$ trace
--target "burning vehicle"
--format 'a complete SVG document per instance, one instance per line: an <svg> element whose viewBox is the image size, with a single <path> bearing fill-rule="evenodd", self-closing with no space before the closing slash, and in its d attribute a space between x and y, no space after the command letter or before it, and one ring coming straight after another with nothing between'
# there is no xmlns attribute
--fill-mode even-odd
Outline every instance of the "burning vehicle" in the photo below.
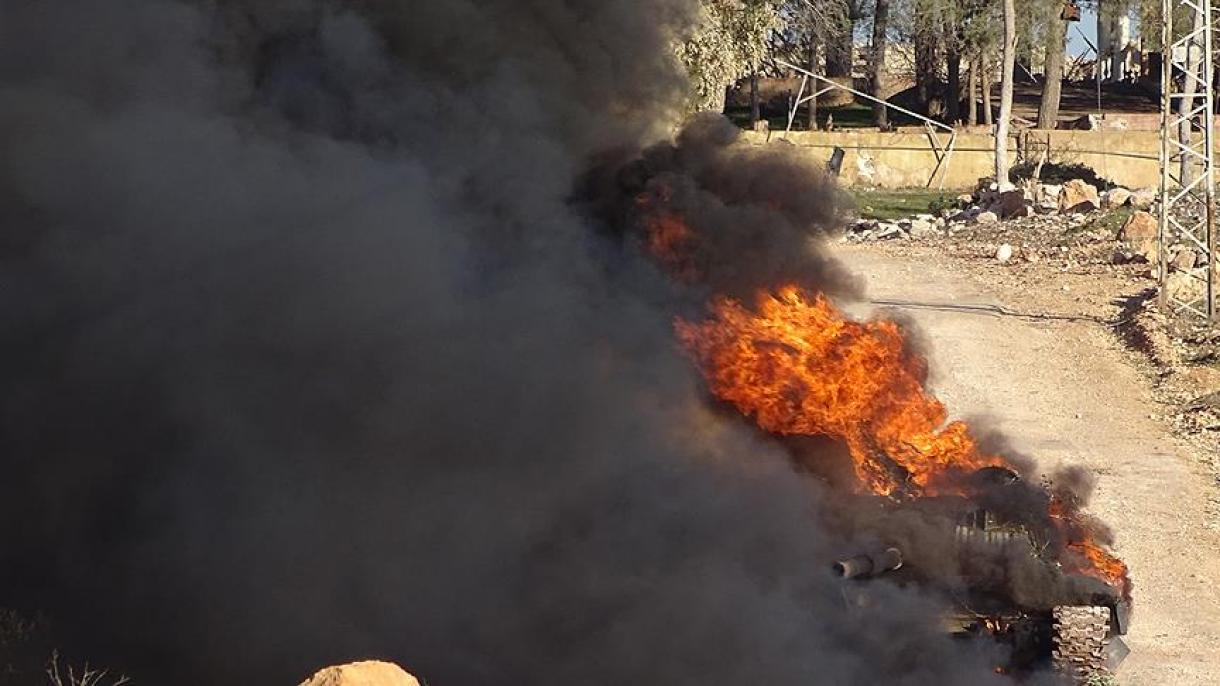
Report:
<svg viewBox="0 0 1220 686"><path fill-rule="evenodd" d="M1087 474L1069 469L1035 484L1018 476L1034 466L985 448L963 420L950 420L944 406L925 389L926 361L908 344L903 326L885 319L855 321L838 310L827 297L790 286L760 296L753 309L725 297L713 302L711 318L697 323L677 322L678 336L703 371L712 393L779 438L824 435L845 444L853 474L843 506L860 538L879 542L873 550L835 562L832 569L848 583L843 594L849 605L869 603L868 587L849 582L881 576L901 585L913 585L946 600L945 629L960 637L989 637L1008 647L1009 657L996 671L1017 677L1050 667L1079 682L1111 672L1127 653L1119 636L1126 634L1131 586L1125 565L1108 550L1109 531L1081 509L1087 498ZM821 465L804 465L816 475Z"/></svg>
<svg viewBox="0 0 1220 686"><path fill-rule="evenodd" d="M900 585L913 584L938 591L947 603L940 620L945 630L962 639L989 638L1006 646L1009 657L1006 663L997 666L997 672L1019 676L1049 667L1080 685L1112 674L1129 652L1121 637L1126 633L1130 616L1130 602L1119 589L1092 576L1064 570L1061 564L1045 553L1055 545L1016 513L990 510L958 495L906 501L883 497L878 504L890 517L911 514L945 523L939 549L951 551L947 563L957 565L960 575L947 578L921 567L921 555L908 556L893 545L833 562L832 572L844 581L844 598L850 607L872 603L868 582L882 577ZM998 468L985 468L974 476L983 488L1024 490L1025 486L1014 472ZM1038 594L1015 592L1010 572L1021 565L1034 569L1045 582Z"/></svg>
<svg viewBox="0 0 1220 686"><path fill-rule="evenodd" d="M1125 564L1111 552L1112 536L1107 527L1085 511L1092 480L1083 470L1067 468L1034 480L1035 464L995 441L985 440L965 421L951 418L945 406L927 390L928 362L901 322L885 317L858 319L846 315L835 301L859 295L834 272L836 264L786 256L809 254L808 237L798 233L801 222L833 223L836 218L793 189L741 188L729 171L751 155L726 145L716 151L685 149L681 139L674 150L660 150L630 169L623 184L641 248L676 282L702 298L703 308L676 316L673 327L679 345L700 372L712 400L788 448L795 465L841 496L827 510L854 549L833 565L849 607L869 605L875 583L909 586L944 601L939 623L954 636L995 640L1008 649L996 672L1017 678L1050 668L1079 683L1111 673L1128 651L1122 641L1130 616L1131 585ZM767 264L766 285L738 280L742 263ZM824 440L839 446L840 466L825 447L802 451L801 441ZM744 199L745 209L727 202L709 207L705 195ZM777 215L787 218L764 226L750 224ZM806 188L821 183L816 176L806 176ZM766 207L768 214L751 211L751 204ZM674 160L696 167L678 171Z"/></svg>

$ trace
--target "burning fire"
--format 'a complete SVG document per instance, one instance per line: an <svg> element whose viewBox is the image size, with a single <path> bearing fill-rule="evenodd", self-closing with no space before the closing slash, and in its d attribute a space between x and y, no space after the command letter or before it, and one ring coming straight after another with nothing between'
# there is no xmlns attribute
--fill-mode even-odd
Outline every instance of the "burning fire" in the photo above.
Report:
<svg viewBox="0 0 1220 686"><path fill-rule="evenodd" d="M861 483L874 493L888 495L915 487L924 493L936 493L944 475L1006 464L1002 458L981 453L963 422L946 423L946 408L922 388L927 363L906 350L903 331L892 321L855 322L846 318L822 294L809 294L794 286L786 286L774 294L761 293L755 311L724 297L713 302L713 317L701 323L676 322L677 337L701 366L713 394L755 419L761 428L778 435L827 435L846 442Z"/></svg>
<svg viewBox="0 0 1220 686"><path fill-rule="evenodd" d="M675 322L676 337L701 370L712 394L752 419L764 430L777 435L822 435L841 440L848 448L861 488L879 495L908 497L961 494L961 476L992 466L1013 469L1004 457L982 451L963 421L949 421L944 405L924 389L927 361L907 348L904 331L895 321L855 321L845 316L821 293L811 293L796 285L784 285L773 292L761 291L752 309L733 299L719 296L710 303L711 316L699 323L680 319ZM1051 498L1048 514L1070 552L1060 561L1069 571L1094 576L1128 595L1127 567L1096 540L1086 517L1076 505ZM692 259L697 246L694 232L678 213L641 197L649 252L680 281L695 281L699 275Z"/></svg>
<svg viewBox="0 0 1220 686"><path fill-rule="evenodd" d="M1060 500L1052 498L1049 507L1049 513L1057 528L1068 539L1067 548L1076 560L1067 560L1065 564L1071 571L1099 579L1122 591L1125 598L1130 595L1130 582L1127 565L1103 548L1096 539L1085 530L1082 514L1074 508L1070 508Z"/></svg>

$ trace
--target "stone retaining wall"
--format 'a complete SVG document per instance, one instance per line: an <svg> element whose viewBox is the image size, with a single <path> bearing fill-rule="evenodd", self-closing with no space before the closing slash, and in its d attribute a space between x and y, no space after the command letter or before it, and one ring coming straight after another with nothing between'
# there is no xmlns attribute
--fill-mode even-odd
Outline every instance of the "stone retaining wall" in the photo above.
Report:
<svg viewBox="0 0 1220 686"><path fill-rule="evenodd" d="M765 134L745 132L745 140L758 145L794 145L822 162L829 161L836 147L845 150L840 176L845 185L861 184L885 188L925 187L938 161L928 134L920 129L903 129L894 133L860 129L829 132L794 131L786 136L782 131ZM1156 187L1160 184L1159 133L1150 131L1102 131L1036 130L1017 133L1010 144L1010 158L1016 163L1018 143L1029 141L1043 147L1049 144L1051 162L1085 164L1094 169L1098 175L1128 188ZM992 176L994 139L987 133L958 133L954 153L948 159L943 181L944 188L956 190L973 188L980 177ZM940 132L938 136L942 146L948 141L948 133ZM939 175L932 187L938 187L942 181Z"/></svg>

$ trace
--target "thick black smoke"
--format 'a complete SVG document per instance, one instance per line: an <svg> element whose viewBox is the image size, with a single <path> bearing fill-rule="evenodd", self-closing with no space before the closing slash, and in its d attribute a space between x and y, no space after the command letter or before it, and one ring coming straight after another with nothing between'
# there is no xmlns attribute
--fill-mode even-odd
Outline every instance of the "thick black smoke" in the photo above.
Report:
<svg viewBox="0 0 1220 686"><path fill-rule="evenodd" d="M369 655L397 660L437 684L987 684L994 656L939 635L930 601L879 583L875 605L848 613L827 561L852 545L819 526L817 485L794 472L782 450L707 408L697 380L671 338L672 293L637 249L601 231L572 198L590 155L654 142L683 100L683 84L667 45L693 18L691 0L458 0L435 2L284 0L10 0L0 5L0 291L4 331L0 352L0 604L47 613L65 650L130 672L139 684L292 683L321 665ZM705 183L724 206L743 203L731 177Z"/></svg>

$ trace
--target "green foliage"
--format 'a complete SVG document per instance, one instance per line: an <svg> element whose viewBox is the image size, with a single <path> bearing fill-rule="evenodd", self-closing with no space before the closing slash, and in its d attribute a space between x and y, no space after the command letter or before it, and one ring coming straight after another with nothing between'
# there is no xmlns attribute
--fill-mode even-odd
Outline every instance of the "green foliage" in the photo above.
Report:
<svg viewBox="0 0 1220 686"><path fill-rule="evenodd" d="M888 221L912 216L918 214L938 211L941 208L953 206L955 200L941 191L921 189L874 189L859 188L850 190L861 218Z"/></svg>
<svg viewBox="0 0 1220 686"><path fill-rule="evenodd" d="M1136 210L1128 207L1121 207L1110 210L1092 214L1088 220L1068 233L1103 231L1115 236L1121 228Z"/></svg>

